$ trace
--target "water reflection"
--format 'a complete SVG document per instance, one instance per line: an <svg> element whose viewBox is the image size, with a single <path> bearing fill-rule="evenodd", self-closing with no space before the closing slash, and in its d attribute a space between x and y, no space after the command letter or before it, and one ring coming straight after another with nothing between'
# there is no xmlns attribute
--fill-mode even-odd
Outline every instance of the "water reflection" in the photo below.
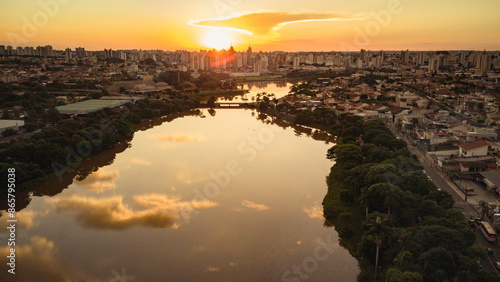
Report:
<svg viewBox="0 0 500 282"><path fill-rule="evenodd" d="M182 135L157 135L153 134L155 135L150 135L150 138L157 139L155 140L161 141L174 142L179 143L198 142L200 138L198 137Z"/></svg>
<svg viewBox="0 0 500 282"><path fill-rule="evenodd" d="M249 82L243 84L243 89L248 91L246 94L233 96L235 95L228 96L218 97L217 102L227 101L246 102L253 102L257 101L258 95L264 92L270 94L274 94L275 98L280 98L288 95L292 85L293 84L285 81L265 81L263 82Z"/></svg>
<svg viewBox="0 0 500 282"><path fill-rule="evenodd" d="M77 185L94 192L99 193L106 191L106 190L115 189L116 185L115 181L121 176L119 170L107 171L101 169L91 174L83 180L76 183Z"/></svg>
<svg viewBox="0 0 500 282"><path fill-rule="evenodd" d="M16 211L20 211L26 208L31 201L33 196L39 197L46 196L54 196L60 193L75 181L83 181L91 174L98 171L99 168L111 165L115 159L116 155L126 150L131 145L127 142L122 142L109 149L94 156L89 160L84 161L62 175L60 179L54 179L36 187L31 190L27 190L16 193ZM0 206L0 210L8 210L7 201L1 201Z"/></svg>
<svg viewBox="0 0 500 282"><path fill-rule="evenodd" d="M322 219L324 218L323 211L323 206L319 204L316 204L316 205L309 207L304 207L303 211L311 218L315 218Z"/></svg>
<svg viewBox="0 0 500 282"><path fill-rule="evenodd" d="M284 271L302 262L316 248L315 237L339 239L334 229L324 227L319 203L326 192L325 178L332 164L324 158L331 136L307 127L297 126L271 116L258 114L249 110L219 109L211 114L206 110L149 121L144 128L150 128L145 132L136 132L133 139L89 160L63 176L63 184L57 181L46 184L36 195L55 195L50 197L34 197L28 209L19 212L19 248L32 265L22 267L27 281L35 281L42 276L52 280L97 281L110 281L112 270L126 268L128 273L143 281L279 281ZM344 249L339 248L310 275L310 281L353 281L359 271L356 260ZM239 145L263 131L273 131L273 136L250 162L238 149ZM226 179L217 194L203 198L199 194L207 186L221 181L229 160L240 163L241 172ZM179 136L195 137L204 142L175 142ZM46 260L32 254L46 251ZM166 140L158 140L150 136L167 136ZM296 132L300 132L302 137L310 136L311 138L296 138ZM312 138L324 140L316 143Z"/></svg>
<svg viewBox="0 0 500 282"><path fill-rule="evenodd" d="M304 126L297 124L291 123L283 119L262 113L258 113L257 119L266 124L276 125L284 129L289 128L293 128L295 135L299 137L303 135L309 137L313 138L315 140L319 141L323 141L327 144L331 143L335 143L335 136L332 135L325 131Z"/></svg>
<svg viewBox="0 0 500 282"><path fill-rule="evenodd" d="M47 200L54 205L58 213L62 213L66 212L74 214L76 220L81 227L87 228L123 230L135 226L143 226L157 228L178 228L182 222L188 220L189 211L204 209L216 206L217 204L208 200L202 201L182 201L177 197L170 197L166 195L151 194L149 195L143 195L133 196L134 202L139 206L146 209L140 210L134 210L128 205L123 202L123 196L116 196L105 198L101 198L87 197L74 195Z"/></svg>
<svg viewBox="0 0 500 282"><path fill-rule="evenodd" d="M44 209L46 210L37 211L31 210L24 210L16 213L16 217L17 221L16 227L23 229L28 229L30 228L39 226L40 222L39 221L40 218L46 216L48 213L48 209ZM7 233L8 231L7 227L8 227L10 223L5 220L0 220L0 233Z"/></svg>
<svg viewBox="0 0 500 282"><path fill-rule="evenodd" d="M30 240L29 244L20 245L16 245L16 255L17 259L15 275L10 274L9 275L4 267L0 274L0 279L3 281L14 281L12 277L13 275L16 281L70 281L80 275L73 269L69 269L63 262L59 255L59 253L53 242L44 237L36 236L32 236ZM9 255L10 247L6 246L0 248L0 262L3 266L7 265L7 256Z"/></svg>
<svg viewBox="0 0 500 282"><path fill-rule="evenodd" d="M242 203L242 205L248 208L257 210L258 211L262 211L271 209L267 206L262 204L258 204L254 202L248 200L244 200Z"/></svg>

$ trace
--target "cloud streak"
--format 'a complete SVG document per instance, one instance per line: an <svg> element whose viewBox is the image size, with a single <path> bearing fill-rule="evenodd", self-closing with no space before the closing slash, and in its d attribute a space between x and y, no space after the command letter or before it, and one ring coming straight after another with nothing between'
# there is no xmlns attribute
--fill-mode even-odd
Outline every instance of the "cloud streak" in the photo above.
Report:
<svg viewBox="0 0 500 282"><path fill-rule="evenodd" d="M83 227L87 227L97 229L104 229L123 230L135 226L143 226L157 228L176 228L180 226L181 222L181 216L185 216L189 211L203 209L217 206L217 203L206 200L204 201L182 201L178 198L155 194L147 194L133 197L135 203L145 209L136 211L123 202L123 196L115 196L107 198L93 198L74 195L50 200L56 207L57 212L66 212L73 213L78 223Z"/></svg>
<svg viewBox="0 0 500 282"><path fill-rule="evenodd" d="M258 204L248 200L244 200L242 203L243 206L260 211L262 211L270 209L268 206L262 204Z"/></svg>
<svg viewBox="0 0 500 282"><path fill-rule="evenodd" d="M273 12L265 11L263 12L250 12L238 14L223 18L218 18L195 20L188 21L188 24L194 26L234 30L256 37L268 37L276 35L276 31L289 24L302 22L323 21L337 21L361 19L363 17L354 16L349 16L343 13L337 12L318 13L304 12L293 13L291 12Z"/></svg>

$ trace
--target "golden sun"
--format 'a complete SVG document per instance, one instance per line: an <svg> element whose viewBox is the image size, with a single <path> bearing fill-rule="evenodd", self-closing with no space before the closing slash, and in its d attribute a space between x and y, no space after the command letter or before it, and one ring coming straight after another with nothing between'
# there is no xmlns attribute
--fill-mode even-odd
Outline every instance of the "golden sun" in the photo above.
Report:
<svg viewBox="0 0 500 282"><path fill-rule="evenodd" d="M202 40L202 42L205 46L210 48L214 48L218 50L223 49L228 49L231 45L232 38L229 32L222 30L209 30L205 35Z"/></svg>

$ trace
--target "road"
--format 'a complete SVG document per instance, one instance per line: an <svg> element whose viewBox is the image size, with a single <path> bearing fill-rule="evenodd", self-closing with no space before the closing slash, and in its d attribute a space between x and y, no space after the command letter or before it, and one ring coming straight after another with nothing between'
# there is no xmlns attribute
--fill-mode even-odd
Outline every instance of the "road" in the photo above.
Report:
<svg viewBox="0 0 500 282"><path fill-rule="evenodd" d="M407 145L410 152L418 156L420 162L423 166L426 173L439 189L446 191L451 194L455 202L453 207L460 210L464 213L466 219L478 217L477 201L470 196L466 198L465 194L454 184L450 181L446 179L446 175L444 175L436 165L431 163L420 149L411 145ZM498 242L493 243L486 241L486 240L478 227L474 229L477 239L475 244L488 248L493 248L493 254L488 256L488 261L481 261L481 264L485 270L496 271L500 277L500 272L495 268L494 263L500 260L500 248ZM387 125L396 136L410 144L413 143L404 136L388 125Z"/></svg>

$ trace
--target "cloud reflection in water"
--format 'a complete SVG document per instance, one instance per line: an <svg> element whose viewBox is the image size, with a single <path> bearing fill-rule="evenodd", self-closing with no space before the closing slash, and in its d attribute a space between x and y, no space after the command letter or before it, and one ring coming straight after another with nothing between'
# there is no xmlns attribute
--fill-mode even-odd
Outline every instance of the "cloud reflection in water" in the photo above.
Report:
<svg viewBox="0 0 500 282"><path fill-rule="evenodd" d="M55 205L57 212L65 212L74 213L78 223L83 227L98 229L106 229L123 230L135 226L142 226L158 228L178 228L182 222L183 218L189 211L208 208L217 206L217 203L209 201L181 201L180 198L156 194L133 196L134 203L146 209L137 211L130 208L127 204L123 203L123 196L116 196L105 198L94 198L75 195L48 200Z"/></svg>

